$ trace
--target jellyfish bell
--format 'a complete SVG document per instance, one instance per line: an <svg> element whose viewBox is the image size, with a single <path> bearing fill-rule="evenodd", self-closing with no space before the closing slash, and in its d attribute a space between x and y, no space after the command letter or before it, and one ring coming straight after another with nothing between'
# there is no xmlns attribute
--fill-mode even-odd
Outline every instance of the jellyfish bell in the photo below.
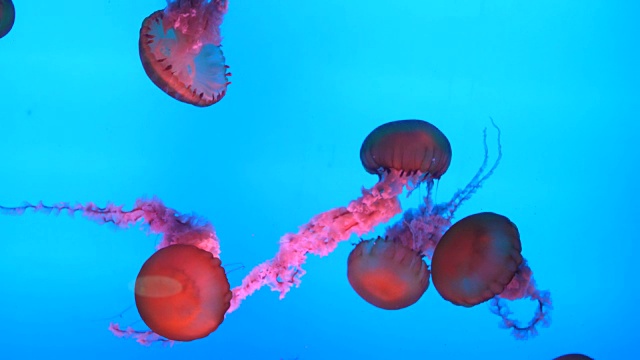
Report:
<svg viewBox="0 0 640 360"><path fill-rule="evenodd" d="M447 170L450 164L452 155L451 145L446 137L437 127L423 120L400 120L383 124L372 131L365 139L361 147L360 154L361 161L366 171L370 173L382 176L384 172L395 170L401 171L405 174L423 174L431 179L439 179Z"/></svg>
<svg viewBox="0 0 640 360"><path fill-rule="evenodd" d="M140 31L139 44L139 53L144 70L155 85L167 94L180 101L202 107L213 105L224 97L229 83L227 69L221 47L220 25L227 8L227 0L170 0L166 9L154 12L143 21Z"/></svg>
<svg viewBox="0 0 640 360"><path fill-rule="evenodd" d="M349 282L358 295L371 304L382 309L395 310L407 307L418 301L429 285L429 272L426 264L418 253L406 247L399 242L379 237L375 239L362 241L353 249L348 258L348 268L347 275Z"/></svg>
<svg viewBox="0 0 640 360"><path fill-rule="evenodd" d="M214 257L211 253L194 246L177 244L158 250L142 266L135 283L135 301L142 320L154 332L171 340L182 341L189 341L205 337L217 329L224 319L224 315L229 308L232 295L228 281L219 259Z"/></svg>
<svg viewBox="0 0 640 360"><path fill-rule="evenodd" d="M436 289L443 298L457 305L471 307L490 299L503 292L514 277L518 268L522 263L520 236L517 227L506 217L495 213L485 212L469 216L457 222L445 232L435 249L432 260L432 280Z"/></svg>
<svg viewBox="0 0 640 360"><path fill-rule="evenodd" d="M11 0L0 0L0 38L2 38L9 33L12 28L14 24L15 18L15 8Z"/></svg>

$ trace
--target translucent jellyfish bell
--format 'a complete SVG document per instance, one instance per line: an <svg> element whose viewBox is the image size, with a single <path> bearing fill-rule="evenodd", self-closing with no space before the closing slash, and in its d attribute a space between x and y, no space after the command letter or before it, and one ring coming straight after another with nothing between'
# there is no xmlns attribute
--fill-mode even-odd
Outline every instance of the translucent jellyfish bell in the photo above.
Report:
<svg viewBox="0 0 640 360"><path fill-rule="evenodd" d="M169 1L167 8L153 13L143 21L140 31L139 46L139 54L145 71L154 84L169 95L180 101L202 107L214 104L224 97L229 83L227 69L221 47L220 25L227 8L227 0L191 0Z"/></svg>

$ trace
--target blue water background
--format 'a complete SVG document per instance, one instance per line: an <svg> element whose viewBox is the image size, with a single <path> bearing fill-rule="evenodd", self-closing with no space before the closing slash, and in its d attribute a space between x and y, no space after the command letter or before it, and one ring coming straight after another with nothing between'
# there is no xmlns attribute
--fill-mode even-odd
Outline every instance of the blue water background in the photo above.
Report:
<svg viewBox="0 0 640 360"><path fill-rule="evenodd" d="M199 214L213 222L221 242L223 262L237 269L228 275L234 287L251 268L275 255L279 238L324 211L347 204L377 180L360 166L359 149L363 138L376 126L395 119L418 118L434 123L448 136L453 148L452 166L439 183L436 200L445 201L470 180L483 160L482 130L487 126L491 157L496 155L496 133L490 126L491 115L502 129L504 157L494 176L457 212L457 219L483 210L508 215L521 230L523 250L540 288L551 290L554 306L551 326L529 341L515 341L484 304L468 309L445 302L431 286L418 304L401 311L383 311L367 304L348 286L345 263L356 236L325 258L310 256L302 284L283 300L266 288L249 298L208 339L166 347L145 347L113 336L106 328L111 320L145 330L134 308L132 285L141 264L153 253L159 238L134 228L127 230L98 225L83 218L28 213L23 216L0 216L0 350L2 359L303 359L547 359L574 351L600 359L622 359L637 354L639 220L637 187L640 81L638 44L640 5L633 1L493 1L471 0L431 1L231 1L222 29L224 54L233 74L227 96L217 105L203 109L177 102L156 88L142 70L137 48L139 25L148 14L166 5L162 0L15 1L17 17L13 31L0 41L0 205L18 205L23 201L117 203L130 208L137 198L157 196L177 211ZM517 314L527 321L535 306L528 302L513 305ZM420 204L419 193L402 200L406 209Z"/></svg>

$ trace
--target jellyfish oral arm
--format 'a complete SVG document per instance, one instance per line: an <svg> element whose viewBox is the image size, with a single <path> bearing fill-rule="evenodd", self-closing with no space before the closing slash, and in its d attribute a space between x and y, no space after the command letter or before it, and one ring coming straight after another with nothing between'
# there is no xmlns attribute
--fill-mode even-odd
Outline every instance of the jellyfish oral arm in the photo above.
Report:
<svg viewBox="0 0 640 360"><path fill-rule="evenodd" d="M182 33L207 44L212 44L219 46L221 42L220 29L224 16L228 9L228 0L167 0L167 7L164 12L166 20L165 28L171 27Z"/></svg>
<svg viewBox="0 0 640 360"><path fill-rule="evenodd" d="M340 241L346 240L353 234L361 235L370 231L377 225L388 221L402 210L397 197L413 179L409 177L402 177L396 172L387 177L369 190L363 189L363 195L350 203L347 207L336 208L316 216L308 223L302 226L297 234L286 234L281 238L279 250L273 259L264 262L255 267L243 280L241 285L232 290L233 296L228 313L235 311L243 300L267 284L274 291L279 292L281 300L294 284L298 286L305 271L302 267L306 260L309 253L321 256L326 256L334 250Z"/></svg>

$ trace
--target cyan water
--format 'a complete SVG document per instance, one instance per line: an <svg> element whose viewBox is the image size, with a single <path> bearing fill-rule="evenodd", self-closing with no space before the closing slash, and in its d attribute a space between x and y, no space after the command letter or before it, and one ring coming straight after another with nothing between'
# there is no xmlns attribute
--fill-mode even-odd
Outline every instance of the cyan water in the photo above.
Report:
<svg viewBox="0 0 640 360"><path fill-rule="evenodd" d="M114 336L106 329L111 321L145 330L135 308L132 285L142 263L152 254L159 239L136 227L126 230L96 224L83 218L27 213L22 216L0 215L0 359L302 359L549 359L575 351L599 359L631 359L637 357L638 288L637 272L638 236L637 185L640 82L638 43L640 6L634 1L493 1L485 0L417 1L231 1L222 27L224 55L233 75L226 98L209 108L198 108L171 99L148 79L138 57L138 31L143 18L167 5L163 0L15 1L16 19L13 29L0 43L0 205L17 206L23 201L116 203L130 208L138 198L157 196L169 207L208 218L216 228L232 288L254 267L276 254L279 238L324 211L347 204L378 179L363 170L358 154L363 138L378 125L397 119L420 118L435 124L450 140L453 150L452 166L437 185L436 201L446 201L470 180L483 160L482 130L487 126L490 156L496 156L496 136L489 119L491 115L502 130L503 160L486 185L459 209L456 219L485 210L507 215L520 229L523 251L540 289L550 289L554 307L551 326L527 341L516 341L484 304L468 309L445 302L431 285L419 302L405 310L387 311L370 306L351 289L346 277L347 256L358 239L354 236L326 258L310 257L301 284L282 300L266 288L244 301L240 309L227 317L218 330L201 341L147 347ZM512 304L515 316L528 321L536 305L526 301ZM402 200L404 209L420 205L420 191ZM384 232L384 224L369 236Z"/></svg>

